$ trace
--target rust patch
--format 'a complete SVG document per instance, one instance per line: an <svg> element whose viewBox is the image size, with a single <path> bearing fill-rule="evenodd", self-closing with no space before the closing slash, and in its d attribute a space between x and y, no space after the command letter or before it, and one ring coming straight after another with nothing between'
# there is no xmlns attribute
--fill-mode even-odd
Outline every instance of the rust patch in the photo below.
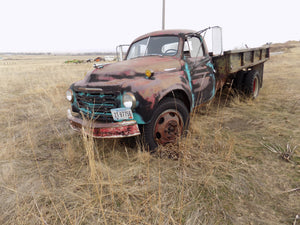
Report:
<svg viewBox="0 0 300 225"><path fill-rule="evenodd" d="M82 130L88 135L90 135L95 138L113 138L128 137L140 135L140 132L137 124L136 121L127 121L111 123L104 123L93 121L88 121L68 115L68 117L72 129L78 132L82 132Z"/></svg>

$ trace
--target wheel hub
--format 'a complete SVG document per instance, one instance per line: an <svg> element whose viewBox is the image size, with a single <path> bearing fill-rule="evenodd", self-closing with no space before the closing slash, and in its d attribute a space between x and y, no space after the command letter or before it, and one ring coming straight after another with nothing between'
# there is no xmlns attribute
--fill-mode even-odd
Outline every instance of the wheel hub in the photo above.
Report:
<svg viewBox="0 0 300 225"><path fill-rule="evenodd" d="M168 110L160 114L155 124L154 135L154 137L157 139L158 143L164 145L168 143L175 143L178 137L181 136L183 128L183 120L180 114L180 113L175 110Z"/></svg>

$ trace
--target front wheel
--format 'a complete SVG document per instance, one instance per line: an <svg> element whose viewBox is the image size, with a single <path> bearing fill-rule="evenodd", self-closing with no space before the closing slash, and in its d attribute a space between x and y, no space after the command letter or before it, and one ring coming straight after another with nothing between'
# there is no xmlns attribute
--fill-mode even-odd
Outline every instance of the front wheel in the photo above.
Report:
<svg viewBox="0 0 300 225"><path fill-rule="evenodd" d="M147 148L152 151L159 145L165 145L169 143L176 143L178 139L184 132L187 128L189 123L189 113L185 105L181 100L173 98L166 98L160 102L158 106L155 110L152 117L151 122L143 126L143 138Z"/></svg>

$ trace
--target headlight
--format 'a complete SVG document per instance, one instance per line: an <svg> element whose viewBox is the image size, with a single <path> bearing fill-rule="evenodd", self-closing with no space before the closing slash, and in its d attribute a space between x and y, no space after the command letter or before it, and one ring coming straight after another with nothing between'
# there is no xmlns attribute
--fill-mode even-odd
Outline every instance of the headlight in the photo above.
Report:
<svg viewBox="0 0 300 225"><path fill-rule="evenodd" d="M68 101L73 102L74 98L73 97L73 91L70 89L69 88L66 92L66 97Z"/></svg>
<svg viewBox="0 0 300 225"><path fill-rule="evenodd" d="M132 109L136 107L136 99L134 95L135 94L133 94L129 92L127 94L126 92L123 96L123 105L127 108L132 108Z"/></svg>

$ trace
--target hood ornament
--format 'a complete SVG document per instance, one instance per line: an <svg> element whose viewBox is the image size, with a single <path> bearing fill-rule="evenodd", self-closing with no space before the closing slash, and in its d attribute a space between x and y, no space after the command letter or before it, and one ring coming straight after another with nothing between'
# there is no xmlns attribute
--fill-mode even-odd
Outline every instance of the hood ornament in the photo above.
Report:
<svg viewBox="0 0 300 225"><path fill-rule="evenodd" d="M106 63L104 64L94 64L93 67L97 69L101 69L105 67L104 66L109 64L110 63Z"/></svg>

